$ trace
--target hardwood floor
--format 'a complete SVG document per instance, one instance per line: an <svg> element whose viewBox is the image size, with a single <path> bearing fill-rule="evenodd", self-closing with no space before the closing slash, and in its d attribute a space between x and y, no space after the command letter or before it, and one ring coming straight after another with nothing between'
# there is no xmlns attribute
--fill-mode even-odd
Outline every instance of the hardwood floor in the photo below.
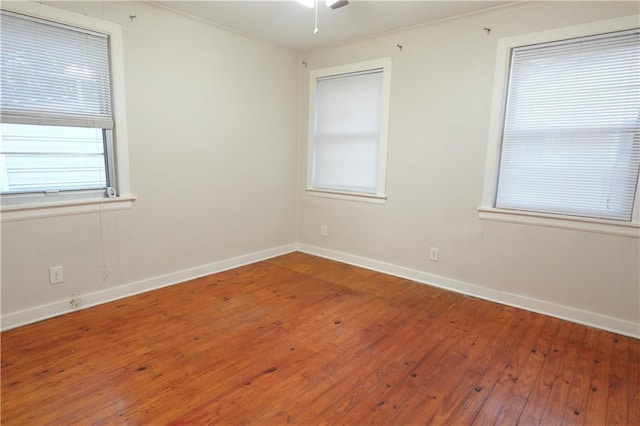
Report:
<svg viewBox="0 0 640 426"><path fill-rule="evenodd" d="M305 254L295 253L37 323L2 333L2 425L123 424L352 424L533 425L585 424L589 425L640 424L640 341L626 337L419 284Z"/></svg>

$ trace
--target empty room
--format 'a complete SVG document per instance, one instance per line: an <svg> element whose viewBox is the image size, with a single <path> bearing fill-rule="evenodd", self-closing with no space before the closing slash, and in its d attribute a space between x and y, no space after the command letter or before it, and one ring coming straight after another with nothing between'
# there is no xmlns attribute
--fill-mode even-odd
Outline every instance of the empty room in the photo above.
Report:
<svg viewBox="0 0 640 426"><path fill-rule="evenodd" d="M3 1L0 26L1 420L3 425L128 424L467 425L640 425L640 5L638 1L207 1Z"/></svg>

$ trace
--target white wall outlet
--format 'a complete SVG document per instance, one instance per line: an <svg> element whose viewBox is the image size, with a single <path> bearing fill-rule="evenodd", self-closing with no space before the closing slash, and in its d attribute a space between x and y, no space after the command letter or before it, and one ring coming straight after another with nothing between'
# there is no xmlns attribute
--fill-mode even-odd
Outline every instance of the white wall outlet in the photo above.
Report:
<svg viewBox="0 0 640 426"><path fill-rule="evenodd" d="M431 247L430 250L430 259L431 261L438 262L439 258L439 249L436 247Z"/></svg>
<svg viewBox="0 0 640 426"><path fill-rule="evenodd" d="M55 266L49 268L49 283L52 284L56 284L64 282L63 267L61 266Z"/></svg>
<svg viewBox="0 0 640 426"><path fill-rule="evenodd" d="M320 235L323 237L327 237L328 235L328 229L327 225L321 225L320 230Z"/></svg>

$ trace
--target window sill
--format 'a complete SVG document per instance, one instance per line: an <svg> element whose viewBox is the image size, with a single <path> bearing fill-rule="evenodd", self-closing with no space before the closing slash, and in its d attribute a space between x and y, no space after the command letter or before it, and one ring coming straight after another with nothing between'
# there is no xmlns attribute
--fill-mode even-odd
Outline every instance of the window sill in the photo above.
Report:
<svg viewBox="0 0 640 426"><path fill-rule="evenodd" d="M308 195L326 198L330 198L354 201L364 202L378 204L386 204L386 194L372 194L356 193L336 191L307 188L306 192Z"/></svg>
<svg viewBox="0 0 640 426"><path fill-rule="evenodd" d="M567 229L604 234L636 238L640 238L640 224L636 222L619 222L601 219L596 219L529 212L498 209L494 208L478 207L479 219L486 220L528 225Z"/></svg>
<svg viewBox="0 0 640 426"><path fill-rule="evenodd" d="M72 215L108 211L122 210L131 208L136 197L130 196L128 197L106 198L87 200L77 200L64 202L46 203L12 204L2 206L0 210L0 217L2 222L25 220L49 217Z"/></svg>

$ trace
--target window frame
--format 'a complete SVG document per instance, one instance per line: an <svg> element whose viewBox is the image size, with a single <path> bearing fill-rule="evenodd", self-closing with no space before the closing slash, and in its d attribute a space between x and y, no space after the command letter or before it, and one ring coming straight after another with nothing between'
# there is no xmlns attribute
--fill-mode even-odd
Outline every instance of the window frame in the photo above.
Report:
<svg viewBox="0 0 640 426"><path fill-rule="evenodd" d="M307 149L307 170L306 191L308 195L337 199L361 201L382 204L386 202L387 195L386 188L387 157L389 122L391 83L391 57L386 57L372 60L326 68L311 70L309 74L309 97ZM317 83L320 79L335 76L363 72L376 69L382 69L382 91L380 133L378 145L377 187L377 193L354 192L314 187L313 182L315 136L315 124Z"/></svg>
<svg viewBox="0 0 640 426"><path fill-rule="evenodd" d="M557 29L498 39L491 109L484 181L481 205L478 209L480 219L520 224L568 229L629 237L640 238L640 185L636 185L636 190L631 222L565 215L503 209L495 208L504 119L504 115L508 92L511 51L515 47L552 42L638 28L639 14L624 17L571 26Z"/></svg>
<svg viewBox="0 0 640 426"><path fill-rule="evenodd" d="M113 116L115 125L111 133L110 149L105 153L109 167L114 167L110 175L117 185L115 198L107 198L105 191L88 190L10 194L2 194L0 210L2 222L8 221L83 213L95 211L116 210L130 208L135 198L131 193L129 166L124 76L124 52L121 25L49 6L30 2L17 2L9 4L2 4L1 9L11 12L104 34L108 37Z"/></svg>

